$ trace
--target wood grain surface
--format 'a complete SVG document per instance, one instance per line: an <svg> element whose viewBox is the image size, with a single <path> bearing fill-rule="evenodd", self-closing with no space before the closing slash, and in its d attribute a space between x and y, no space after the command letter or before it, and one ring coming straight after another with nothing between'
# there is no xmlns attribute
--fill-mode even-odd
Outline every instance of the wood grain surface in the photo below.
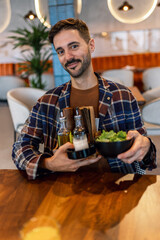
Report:
<svg viewBox="0 0 160 240"><path fill-rule="evenodd" d="M60 225L61 240L107 240L134 240L156 240L160 239L160 225L159 221L160 215L160 176L149 175L141 176L129 174L125 176L121 174L108 173L102 168L95 168L94 166L89 168L83 168L75 173L63 173L51 174L34 181L28 181L24 173L17 170L0 170L0 239L6 240L20 240L19 233L23 226L30 218L45 215L55 219Z"/></svg>

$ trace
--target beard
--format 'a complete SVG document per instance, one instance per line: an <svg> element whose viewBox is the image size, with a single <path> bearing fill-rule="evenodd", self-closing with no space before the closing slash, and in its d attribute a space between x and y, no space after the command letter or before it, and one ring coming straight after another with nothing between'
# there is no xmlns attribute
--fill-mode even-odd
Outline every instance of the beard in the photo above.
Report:
<svg viewBox="0 0 160 240"><path fill-rule="evenodd" d="M72 77L77 78L78 78L83 75L83 74L89 66L91 62L91 56L89 50L87 54L83 59L83 63L82 60L78 59L72 59L65 64L64 68ZM67 68L68 65L72 63L74 63L75 62L81 62L82 64L79 70L76 71L76 69L75 72L73 72ZM75 68L73 68L74 71Z"/></svg>

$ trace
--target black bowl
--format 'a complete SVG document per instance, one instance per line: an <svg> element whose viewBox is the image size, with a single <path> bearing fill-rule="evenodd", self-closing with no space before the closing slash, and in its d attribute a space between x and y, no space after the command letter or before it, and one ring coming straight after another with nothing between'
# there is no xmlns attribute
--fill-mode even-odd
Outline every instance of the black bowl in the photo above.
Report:
<svg viewBox="0 0 160 240"><path fill-rule="evenodd" d="M104 157L109 157L113 158L117 157L117 155L126 151L131 147L134 141L133 137L132 139L122 141L114 142L103 142L95 141L95 146L99 153Z"/></svg>
<svg viewBox="0 0 160 240"><path fill-rule="evenodd" d="M94 154L95 152L96 154L96 149L94 145L90 145L88 149L81 150L79 151L75 151L75 149L67 149L67 152L68 158L75 160L75 159L79 159L86 158Z"/></svg>

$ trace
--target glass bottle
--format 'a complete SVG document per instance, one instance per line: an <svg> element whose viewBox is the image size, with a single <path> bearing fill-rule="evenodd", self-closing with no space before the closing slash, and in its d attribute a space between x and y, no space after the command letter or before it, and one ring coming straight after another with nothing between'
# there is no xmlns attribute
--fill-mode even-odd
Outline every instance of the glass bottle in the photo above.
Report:
<svg viewBox="0 0 160 240"><path fill-rule="evenodd" d="M73 142L75 149L75 151L78 151L89 148L87 136L84 128L82 125L82 117L79 113L79 109L77 108L76 108L76 115L74 117L75 123L75 127L73 131Z"/></svg>
<svg viewBox="0 0 160 240"><path fill-rule="evenodd" d="M58 143L59 147L67 142L71 141L70 140L69 135L70 131L66 128L66 117L63 116L63 111L60 112L60 116L59 120L60 126L59 130L57 134L58 134Z"/></svg>

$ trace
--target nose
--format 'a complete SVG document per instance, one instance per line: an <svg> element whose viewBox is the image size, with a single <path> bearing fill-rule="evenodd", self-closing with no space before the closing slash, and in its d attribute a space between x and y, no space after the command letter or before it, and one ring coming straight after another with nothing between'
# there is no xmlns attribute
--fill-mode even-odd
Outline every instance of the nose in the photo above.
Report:
<svg viewBox="0 0 160 240"><path fill-rule="evenodd" d="M65 60L67 61L72 59L73 57L73 55L71 51L67 50L66 52L65 50Z"/></svg>

